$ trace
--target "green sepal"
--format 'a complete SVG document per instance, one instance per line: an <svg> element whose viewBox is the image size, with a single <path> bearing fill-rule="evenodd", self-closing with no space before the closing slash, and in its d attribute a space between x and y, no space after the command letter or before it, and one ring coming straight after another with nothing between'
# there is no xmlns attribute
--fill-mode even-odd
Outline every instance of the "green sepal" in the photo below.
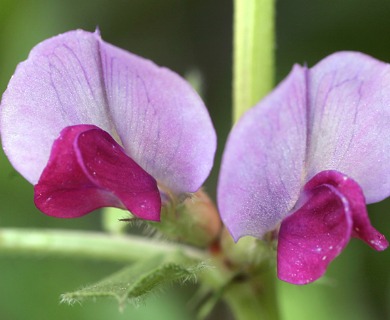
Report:
<svg viewBox="0 0 390 320"><path fill-rule="evenodd" d="M169 239L175 241L181 242L202 248L206 248L216 241L221 231L222 226L219 214L213 202L202 189L197 192L190 195L186 198L181 200L172 196L169 202L165 203L161 211L161 220L159 223L151 222L147 223Z"/></svg>
<svg viewBox="0 0 390 320"><path fill-rule="evenodd" d="M123 309L128 302L138 306L149 294L157 293L164 286L175 282L184 283L188 281L196 281L198 273L204 269L206 265L205 263L196 263L178 254L168 257L161 255L155 256L149 259L137 262L117 272L95 284L89 285L79 290L61 295L61 302L71 304L89 299L109 297L114 298L118 301L120 309Z"/></svg>

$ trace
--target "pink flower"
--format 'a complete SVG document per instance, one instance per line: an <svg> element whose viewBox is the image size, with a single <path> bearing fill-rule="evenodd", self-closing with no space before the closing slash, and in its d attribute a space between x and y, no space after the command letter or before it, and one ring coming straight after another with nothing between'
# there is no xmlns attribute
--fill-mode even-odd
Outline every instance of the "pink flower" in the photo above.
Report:
<svg viewBox="0 0 390 320"><path fill-rule="evenodd" d="M247 235L262 238L264 234L280 227L278 239L278 275L280 279L296 284L306 284L322 276L327 266L341 251L352 237L360 238L376 250L384 250L388 245L387 239L371 226L366 210L366 204L383 200L390 195L390 66L363 54L354 52L339 52L326 58L311 69L296 65L286 79L265 99L246 113L231 132L223 157L218 190L218 202L222 218L235 240Z"/></svg>
<svg viewBox="0 0 390 320"><path fill-rule="evenodd" d="M43 41L32 50L27 60L20 64L10 82L1 102L1 132L3 147L13 166L29 181L35 185L35 202L38 208L48 215L65 218L77 217L104 206L126 208L141 219L160 220L161 194L167 191L178 196L198 190L210 172L216 147L216 135L206 108L196 92L180 77L168 69L159 67L150 61L103 42L98 32L92 33L76 30Z"/></svg>

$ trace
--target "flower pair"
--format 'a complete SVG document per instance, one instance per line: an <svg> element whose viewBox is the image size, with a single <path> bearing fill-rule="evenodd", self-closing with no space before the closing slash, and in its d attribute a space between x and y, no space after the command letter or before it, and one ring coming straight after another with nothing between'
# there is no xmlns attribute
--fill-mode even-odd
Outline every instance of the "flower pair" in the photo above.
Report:
<svg viewBox="0 0 390 320"><path fill-rule="evenodd" d="M35 186L35 204L47 215L70 218L81 216L95 209L106 206L125 208L142 219L159 221L162 203L168 194L180 198L199 189L211 170L216 146L216 135L203 102L184 80L169 70L104 42L96 32L72 31L45 41L32 50L28 59L19 65L2 99L0 116L3 147L14 167ZM390 194L389 150L390 94L387 87L390 82L390 66L358 53L336 53L310 69L296 66L288 77L262 102L247 113L232 131L225 149L218 188L218 204L222 219L235 239L248 235L262 238L265 233L279 228L278 259L278 274L281 279L298 284L311 282L323 274L328 263L338 255L352 236L360 237L378 251L387 248L387 241L370 225L364 204L382 200Z"/></svg>

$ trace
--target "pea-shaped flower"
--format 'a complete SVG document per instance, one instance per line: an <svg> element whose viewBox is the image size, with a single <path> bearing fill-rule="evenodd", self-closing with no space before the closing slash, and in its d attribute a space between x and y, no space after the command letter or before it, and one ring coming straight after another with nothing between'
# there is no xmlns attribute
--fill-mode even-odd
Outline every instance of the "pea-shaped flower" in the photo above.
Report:
<svg viewBox="0 0 390 320"><path fill-rule="evenodd" d="M30 182L34 184L35 202L38 208L48 215L65 218L79 217L95 209L106 206L125 208L142 219L160 220L161 196L165 194L181 196L198 190L210 172L216 147L216 135L206 108L196 92L180 77L168 69L159 67L150 61L103 42L98 32L93 33L77 30L57 36L42 42L32 50L27 60L20 64L10 82L1 102L1 132L3 147L13 166Z"/></svg>
<svg viewBox="0 0 390 320"><path fill-rule="evenodd" d="M328 264L339 254L353 236L359 238L376 250L384 250L388 245L387 239L371 226L366 209L366 204L381 201L390 195L390 66L363 54L354 52L339 52L326 58L311 69L296 65L286 79L260 103L246 113L233 129L229 137L223 157L218 190L218 202L222 218L235 240L247 235L262 238L267 232L279 229L277 255L278 275L280 279L297 284L304 284L314 281L324 273Z"/></svg>

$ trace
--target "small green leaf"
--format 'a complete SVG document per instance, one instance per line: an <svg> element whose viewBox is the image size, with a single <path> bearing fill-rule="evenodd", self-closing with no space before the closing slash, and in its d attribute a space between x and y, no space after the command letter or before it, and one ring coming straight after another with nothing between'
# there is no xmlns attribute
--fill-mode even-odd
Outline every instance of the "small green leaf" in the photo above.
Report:
<svg viewBox="0 0 390 320"><path fill-rule="evenodd" d="M204 269L205 263L196 264L192 263L181 256L175 255L168 258L160 255L147 260L143 260L133 264L106 278L95 284L87 286L77 291L68 293L61 295L61 302L72 304L88 299L95 299L101 297L112 297L118 300L121 310L129 302L138 305L148 294L153 293L159 290L165 285L175 282L185 282L189 280L195 281L197 273Z"/></svg>

